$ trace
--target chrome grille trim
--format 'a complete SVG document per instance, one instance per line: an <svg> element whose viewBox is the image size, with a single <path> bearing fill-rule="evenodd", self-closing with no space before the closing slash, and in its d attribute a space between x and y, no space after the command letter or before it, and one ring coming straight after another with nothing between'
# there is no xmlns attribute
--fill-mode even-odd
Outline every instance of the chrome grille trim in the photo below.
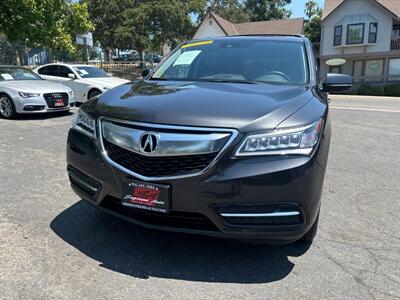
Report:
<svg viewBox="0 0 400 300"><path fill-rule="evenodd" d="M144 123L117 119L105 117L99 117L98 121L99 141L101 146L102 154L106 161L118 169L141 180L152 181L176 179L185 178L202 175L215 165L215 164L236 138L239 134L237 130L233 129L220 128L198 127L182 126L168 125L149 123ZM230 136L213 161L206 168L199 172L182 175L174 176L162 176L154 177L144 176L128 169L115 162L109 158L105 149L103 141L104 136L103 129L103 121L113 122L141 127L144 128L149 128L149 131L157 131L157 129L164 130L170 130L207 132L214 133L229 133ZM129 150L133 152L131 148Z"/></svg>
<svg viewBox="0 0 400 300"><path fill-rule="evenodd" d="M206 134L202 133L180 133L158 132L152 128L152 131L126 127L107 121L103 121L102 126L103 138L116 145L125 149L144 156L155 157L163 157L207 154L217 152L221 150L228 140L232 132L226 133L220 133L210 132ZM156 150L150 153L147 153L140 150L140 143L142 136L147 133L156 135L158 138L158 142Z"/></svg>

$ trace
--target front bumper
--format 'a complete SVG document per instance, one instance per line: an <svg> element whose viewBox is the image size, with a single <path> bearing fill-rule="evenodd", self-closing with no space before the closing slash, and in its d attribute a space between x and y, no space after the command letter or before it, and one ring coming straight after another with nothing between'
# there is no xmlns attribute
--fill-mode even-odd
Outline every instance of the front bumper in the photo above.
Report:
<svg viewBox="0 0 400 300"><path fill-rule="evenodd" d="M137 179L109 164L104 158L101 152L99 142L73 129L69 132L67 148L67 160L72 188L82 198L99 208L136 224L149 228L180 232L201 234L210 236L241 239L261 239L276 243L288 243L298 240L310 229L315 220L320 208L320 200L329 148L330 133L327 127L318 147L311 157L298 156L264 157L257 157L236 159L232 158L235 149L240 140L240 135L237 139L212 168L205 173L198 176L168 180L160 180L155 183L171 185L171 201L170 214L166 215L135 210L121 205L121 179ZM299 211L298 216L279 218L231 218L228 214L255 213L272 213L278 211Z"/></svg>
<svg viewBox="0 0 400 300"><path fill-rule="evenodd" d="M55 112L66 111L70 110L70 108L75 106L75 96L69 94L68 105L61 107L57 107L53 108L49 107L42 94L39 97L25 98L18 96L12 100L14 101L16 112L19 114L25 114L46 113Z"/></svg>

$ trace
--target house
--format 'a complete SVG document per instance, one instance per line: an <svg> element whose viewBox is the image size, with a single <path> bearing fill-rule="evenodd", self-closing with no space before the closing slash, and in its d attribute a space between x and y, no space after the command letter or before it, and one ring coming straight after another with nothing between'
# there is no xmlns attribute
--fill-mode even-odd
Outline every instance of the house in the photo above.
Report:
<svg viewBox="0 0 400 300"><path fill-rule="evenodd" d="M276 20L254 22L238 23L232 23L219 16L210 10L201 23L193 38L193 39L197 39L214 37L238 35L274 34L281 34L296 35L303 34L304 30L304 19L300 18Z"/></svg>
<svg viewBox="0 0 400 300"><path fill-rule="evenodd" d="M325 2L321 24L321 38L319 58L321 76L329 72L334 73L343 73L353 76L355 85L364 83L380 85L395 82L400 82L400 0L325 0Z"/></svg>

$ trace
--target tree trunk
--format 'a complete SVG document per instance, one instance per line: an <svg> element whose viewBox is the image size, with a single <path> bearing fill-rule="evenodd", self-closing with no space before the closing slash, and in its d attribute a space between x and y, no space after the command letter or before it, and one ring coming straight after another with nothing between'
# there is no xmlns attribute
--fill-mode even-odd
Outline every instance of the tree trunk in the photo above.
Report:
<svg viewBox="0 0 400 300"><path fill-rule="evenodd" d="M19 52L17 49L15 52L15 61L17 66L21 66L20 55L19 57Z"/></svg>

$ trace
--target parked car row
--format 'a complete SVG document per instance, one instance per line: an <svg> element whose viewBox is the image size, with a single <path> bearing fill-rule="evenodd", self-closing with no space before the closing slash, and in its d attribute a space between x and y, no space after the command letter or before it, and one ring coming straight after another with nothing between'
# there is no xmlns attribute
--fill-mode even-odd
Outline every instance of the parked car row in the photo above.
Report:
<svg viewBox="0 0 400 300"><path fill-rule="evenodd" d="M76 65L55 63L42 66L33 71L27 68L14 66L0 66L0 116L4 118L14 118L17 114L32 113L42 113L67 111L73 106L81 104L111 88L127 82L127 80L111 76L103 70L93 66L83 65Z"/></svg>

